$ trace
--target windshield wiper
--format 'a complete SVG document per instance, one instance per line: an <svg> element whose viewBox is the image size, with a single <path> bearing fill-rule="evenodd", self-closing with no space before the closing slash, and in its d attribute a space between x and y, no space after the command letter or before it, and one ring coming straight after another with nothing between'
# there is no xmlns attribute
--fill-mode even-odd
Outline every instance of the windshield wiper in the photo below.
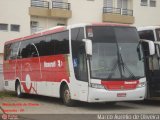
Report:
<svg viewBox="0 0 160 120"><path fill-rule="evenodd" d="M143 58L141 54L141 49L140 51L141 47L142 41L139 41L139 42L137 46L137 52L139 60L142 60Z"/></svg>
<svg viewBox="0 0 160 120"><path fill-rule="evenodd" d="M114 64L110 74L109 75L107 79L111 79L116 70L117 66L118 68L120 73L121 79L125 78L125 76L123 76L123 71L124 73L126 68L126 72L127 70L129 74L131 79L136 79L135 75L132 73L128 67L124 62L122 56L120 52L118 43L116 41L117 45L117 55L118 59L116 63Z"/></svg>
<svg viewBox="0 0 160 120"><path fill-rule="evenodd" d="M119 48L116 49L118 49L117 52L117 56L118 58L116 63L115 61L115 65L114 63L112 70L111 68L111 73L109 75L107 79L111 79L117 68L118 68L118 69L120 73L121 78L123 78L124 77L122 73L122 66L123 68L123 73L124 71L124 63L121 55L119 51Z"/></svg>
<svg viewBox="0 0 160 120"><path fill-rule="evenodd" d="M122 56L120 52L120 50L118 54L120 55L118 55L120 67L119 67L121 70L120 69L121 73L121 79L123 75L122 74L122 69L124 73L126 68L126 70L127 70L131 78L136 79L135 75L132 73L126 64L127 63L124 63Z"/></svg>

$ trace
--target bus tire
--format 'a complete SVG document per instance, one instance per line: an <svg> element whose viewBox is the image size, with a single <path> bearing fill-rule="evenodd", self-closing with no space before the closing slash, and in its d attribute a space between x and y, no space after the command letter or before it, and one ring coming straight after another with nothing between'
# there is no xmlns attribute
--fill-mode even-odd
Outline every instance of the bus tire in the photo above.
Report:
<svg viewBox="0 0 160 120"><path fill-rule="evenodd" d="M67 106L71 107L75 105L75 101L71 99L71 96L69 88L67 85L64 85L62 92L62 97L63 103Z"/></svg>
<svg viewBox="0 0 160 120"><path fill-rule="evenodd" d="M23 94L21 90L21 86L19 82L16 84L16 93L17 97L21 98L22 96L23 98Z"/></svg>

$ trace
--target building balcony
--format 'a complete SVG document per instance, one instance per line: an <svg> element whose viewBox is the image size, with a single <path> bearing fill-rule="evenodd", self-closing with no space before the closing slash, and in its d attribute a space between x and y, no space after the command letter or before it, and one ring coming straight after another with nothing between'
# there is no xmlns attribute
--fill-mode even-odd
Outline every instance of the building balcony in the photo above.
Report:
<svg viewBox="0 0 160 120"><path fill-rule="evenodd" d="M103 22L109 22L118 23L129 24L133 24L135 20L134 16L133 15L133 10L118 8L104 7L103 10Z"/></svg>
<svg viewBox="0 0 160 120"><path fill-rule="evenodd" d="M66 18L66 19L71 17L72 15L72 13L70 9L70 3L61 2L57 2L53 1L52 2L51 17L58 18Z"/></svg>
<svg viewBox="0 0 160 120"><path fill-rule="evenodd" d="M53 4L50 4L50 2L47 1L43 1L31 0L31 7L29 9L29 14L32 16L44 17L53 18L58 18L67 19L71 17L72 15L72 11L70 9L70 3L61 2L57 2L53 1L51 2Z"/></svg>
<svg viewBox="0 0 160 120"><path fill-rule="evenodd" d="M32 16L49 17L50 15L49 6L49 2L45 1L43 1L31 0L31 7L29 9L29 14Z"/></svg>

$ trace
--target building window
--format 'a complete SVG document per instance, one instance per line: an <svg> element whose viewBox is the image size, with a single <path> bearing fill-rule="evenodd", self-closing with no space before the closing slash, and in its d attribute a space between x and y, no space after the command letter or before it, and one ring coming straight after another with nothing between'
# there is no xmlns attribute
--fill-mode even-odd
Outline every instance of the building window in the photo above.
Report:
<svg viewBox="0 0 160 120"><path fill-rule="evenodd" d="M112 8L113 6L113 1L111 0L105 0L103 1L104 7Z"/></svg>
<svg viewBox="0 0 160 120"><path fill-rule="evenodd" d="M0 23L0 30L5 31L9 30L8 29L8 24Z"/></svg>
<svg viewBox="0 0 160 120"><path fill-rule="evenodd" d="M19 32L20 30L20 25L11 24L11 31Z"/></svg>
<svg viewBox="0 0 160 120"><path fill-rule="evenodd" d="M30 22L31 32L32 34L41 30L43 30L43 29L39 27L39 23L36 21L32 21Z"/></svg>
<svg viewBox="0 0 160 120"><path fill-rule="evenodd" d="M36 21L31 21L30 24L31 28L37 28L38 26L38 22Z"/></svg>
<svg viewBox="0 0 160 120"><path fill-rule="evenodd" d="M150 7L156 7L156 0L150 0Z"/></svg>
<svg viewBox="0 0 160 120"><path fill-rule="evenodd" d="M126 9L128 8L128 0L118 0L117 3L117 8L121 8Z"/></svg>
<svg viewBox="0 0 160 120"><path fill-rule="evenodd" d="M68 3L68 0L53 0L52 3L52 8L64 9L65 10L70 10L70 3Z"/></svg>
<svg viewBox="0 0 160 120"><path fill-rule="evenodd" d="M57 23L57 26L65 26L65 24L63 23Z"/></svg>
<svg viewBox="0 0 160 120"><path fill-rule="evenodd" d="M141 6L148 6L148 0L141 0Z"/></svg>

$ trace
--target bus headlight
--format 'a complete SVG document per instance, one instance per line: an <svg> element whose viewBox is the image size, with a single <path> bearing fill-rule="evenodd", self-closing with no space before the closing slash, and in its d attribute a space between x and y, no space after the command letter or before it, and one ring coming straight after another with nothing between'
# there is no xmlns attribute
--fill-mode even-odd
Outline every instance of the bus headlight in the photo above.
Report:
<svg viewBox="0 0 160 120"><path fill-rule="evenodd" d="M105 89L105 87L103 85L94 83L92 83L91 82L90 87L100 89Z"/></svg>
<svg viewBox="0 0 160 120"><path fill-rule="evenodd" d="M140 82L137 86L137 88L141 88L146 86L146 82Z"/></svg>

